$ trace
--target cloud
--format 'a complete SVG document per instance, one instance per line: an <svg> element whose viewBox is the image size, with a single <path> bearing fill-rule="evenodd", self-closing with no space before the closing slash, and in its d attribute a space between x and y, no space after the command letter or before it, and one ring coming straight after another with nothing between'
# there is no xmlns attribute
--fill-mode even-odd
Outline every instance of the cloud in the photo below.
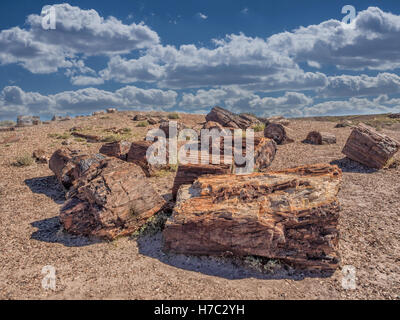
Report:
<svg viewBox="0 0 400 320"><path fill-rule="evenodd" d="M78 86L79 86L100 85L104 83L104 81L102 78L87 76L74 76L72 77L71 78L71 83Z"/></svg>
<svg viewBox="0 0 400 320"><path fill-rule="evenodd" d="M241 11L242 14L248 14L249 10L246 6L245 9L244 7Z"/></svg>
<svg viewBox="0 0 400 320"><path fill-rule="evenodd" d="M33 73L48 73L55 72L60 68L72 68L76 63L78 53L86 56L120 54L133 52L131 51L147 48L159 43L158 34L142 23L138 24L133 23L128 25L113 17L103 18L94 10L84 10L65 3L52 6L55 10L56 16L56 30L45 30L42 26L42 16L35 14L29 15L26 20L27 30L17 27L0 31L0 64L17 63Z"/></svg>
<svg viewBox="0 0 400 320"><path fill-rule="evenodd" d="M400 49L400 16L385 12L376 7L370 7L366 10L361 11L350 25L334 20L325 21L317 25L311 25L307 27L301 27L291 32L278 33L270 37L267 41L271 50L279 51L283 54L291 57L297 62L310 62L315 66L334 65L342 69L361 70L365 69L388 70L400 67L400 57L398 53Z"/></svg>
<svg viewBox="0 0 400 320"><path fill-rule="evenodd" d="M66 91L51 95L42 95L36 92L24 92L21 88L14 86L8 86L1 91L0 98L0 117L14 117L18 114L36 114L41 115L64 114L87 113L108 107L115 107L122 109L139 108L143 110L162 109L168 109L174 106L176 102L177 92L170 90L165 91L157 89L143 89L132 86L127 86L113 92L91 88L87 88L74 91Z"/></svg>
<svg viewBox="0 0 400 320"><path fill-rule="evenodd" d="M318 92L325 97L352 97L373 96L385 94L391 94L400 93L400 78L398 75L390 73L379 73L377 76L373 77L362 74L357 76L344 75L331 77L328 78L328 85Z"/></svg>
<svg viewBox="0 0 400 320"><path fill-rule="evenodd" d="M180 102L179 105L183 110L188 111L210 109L210 106L220 105L227 108L232 111L239 113L247 112L251 112L261 116L266 115L281 114L288 111L287 109L297 108L307 106L313 103L313 99L301 93L293 92L286 92L282 97L265 97L263 98L258 95L243 89L237 86L223 88L206 90L198 90L195 94L191 93L184 93Z"/></svg>
<svg viewBox="0 0 400 320"><path fill-rule="evenodd" d="M215 47L210 49L193 45L183 45L178 48L169 45L165 46L158 45L148 49L145 54L137 59L128 59L117 57L111 59L106 69L99 72L105 80L112 80L125 83L132 83L138 81L155 82L160 88L172 88L176 89L218 86L240 85L261 91L272 91L302 89L316 89L326 86L327 78L323 73L306 73L295 63L290 58L268 49L266 43L263 39L250 37L241 34L228 36L224 39L214 40Z"/></svg>
<svg viewBox="0 0 400 320"><path fill-rule="evenodd" d="M196 14L198 15L197 16L201 19L205 20L209 17L208 16L200 12Z"/></svg>

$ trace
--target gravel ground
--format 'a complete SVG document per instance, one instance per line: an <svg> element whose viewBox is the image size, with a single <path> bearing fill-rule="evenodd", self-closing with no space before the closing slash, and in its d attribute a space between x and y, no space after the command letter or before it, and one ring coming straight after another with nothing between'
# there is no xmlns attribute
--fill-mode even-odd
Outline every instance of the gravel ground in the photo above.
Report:
<svg viewBox="0 0 400 320"><path fill-rule="evenodd" d="M35 164L25 167L16 167L12 165L16 158L39 148L44 149L50 156L64 141L47 136L53 133L64 133L74 126L85 126L97 133L108 127L131 127L136 139L143 139L146 128L136 128L131 120L132 111L105 116L89 117L16 130L19 142L7 144L1 142L14 133L0 132L0 247L0 299L400 299L400 183L400 168L380 171L370 170L344 158L341 150L350 132L350 128L334 128L335 122L296 120L290 123L290 134L297 142L280 147L271 169L281 169L299 165L325 162L338 164L344 171L342 187L339 196L342 206L340 222L342 266L352 265L356 272L356 289L346 289L342 287L343 270L338 270L332 275L300 273L280 266L270 273L260 272L250 263L240 263L236 259L200 257L166 254L161 251L162 237L160 233L138 238L125 238L110 242L67 235L62 229L58 220L59 209L65 199L62 190L46 164ZM337 145L314 146L301 143L310 130L321 130L337 134ZM48 265L54 266L56 273L56 290L42 289L42 268ZM151 178L151 182L162 194L167 195L175 174L171 173L164 176ZM97 151L101 146L72 140L71 147L86 151ZM203 115L183 115L182 120L190 126L197 126L205 120ZM400 131L385 130L386 134L400 140Z"/></svg>

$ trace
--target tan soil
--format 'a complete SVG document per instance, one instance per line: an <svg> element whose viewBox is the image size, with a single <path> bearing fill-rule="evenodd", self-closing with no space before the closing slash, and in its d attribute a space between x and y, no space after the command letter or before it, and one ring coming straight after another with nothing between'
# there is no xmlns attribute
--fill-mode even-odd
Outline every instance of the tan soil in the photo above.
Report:
<svg viewBox="0 0 400 320"><path fill-rule="evenodd" d="M53 133L62 134L74 126L86 127L88 131L97 134L110 127L131 128L137 140L143 139L148 128L136 128L131 118L134 112L125 112L103 116L88 117L27 128L20 128L15 132L22 140L9 144L0 144L0 249L0 299L400 299L400 168L377 171L367 169L344 158L341 150L350 132L350 128L334 128L335 122L296 120L290 124L296 143L280 146L271 169L281 169L299 165L333 161L344 169L344 178L339 196L342 206L340 225L341 234L340 247L342 266L351 265L356 268L357 286L355 290L344 290L341 285L342 273L339 269L332 275L313 275L281 268L272 273L261 273L247 265L238 264L235 260L224 258L195 257L167 254L161 251L162 237L160 233L154 236L121 239L111 242L101 242L81 237L70 236L62 231L58 218L59 209L64 200L63 192L46 164L35 164L25 167L17 167L12 165L18 156L31 153L36 149L44 149L49 155L61 146L62 141L47 136ZM337 144L317 146L300 143L311 130L331 132L337 135ZM57 282L55 291L44 290L41 285L43 277L41 270L46 264L56 267ZM152 182L161 193L167 196L174 177L174 172L163 176L151 178ZM182 120L189 126L200 126L204 121L203 115L183 115ZM87 151L98 151L100 143L89 144L72 140L72 147ZM385 129L385 133L400 141L400 131L390 131ZM0 132L0 142L14 133Z"/></svg>

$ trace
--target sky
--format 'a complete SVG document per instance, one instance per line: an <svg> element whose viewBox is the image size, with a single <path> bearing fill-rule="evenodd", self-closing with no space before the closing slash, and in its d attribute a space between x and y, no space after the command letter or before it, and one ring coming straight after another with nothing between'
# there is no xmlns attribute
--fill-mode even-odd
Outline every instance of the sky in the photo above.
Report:
<svg viewBox="0 0 400 320"><path fill-rule="evenodd" d="M246 112L266 117L276 115L296 117L400 112L400 2L396 0L361 0L243 1L209 0L197 1L137 1L133 0L52 2L37 0L2 0L0 4L0 120L14 120L19 115L38 115L44 120L56 115L78 115L113 107L123 110L158 110L194 113L206 113L214 106L218 105L237 113ZM342 11L345 5L350 5L352 9Z"/></svg>

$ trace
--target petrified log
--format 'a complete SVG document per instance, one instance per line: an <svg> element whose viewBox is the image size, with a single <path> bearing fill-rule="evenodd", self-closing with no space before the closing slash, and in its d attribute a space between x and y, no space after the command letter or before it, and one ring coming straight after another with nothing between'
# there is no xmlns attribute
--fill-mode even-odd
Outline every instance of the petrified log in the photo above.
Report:
<svg viewBox="0 0 400 320"><path fill-rule="evenodd" d="M79 180L75 189L67 194L68 199L60 211L60 220L67 231L74 234L99 237L111 240L121 236L130 235L141 227L149 218L162 209L165 203L162 197L157 193L146 179L142 169L134 164L126 162L116 158L108 158L100 161L99 166L89 168L85 174Z"/></svg>
<svg viewBox="0 0 400 320"><path fill-rule="evenodd" d="M254 137L254 169L261 171L269 167L273 160L274 160L277 149L276 144L274 140L268 138L258 137ZM232 145L227 147L231 149L230 152L232 155L232 159L234 159L235 152L244 156L246 156L246 138L241 138L241 142L242 141L240 150L237 150L234 145L234 141L232 137ZM225 145L224 137L220 137L220 144L219 148L221 156L224 155L225 149L224 151ZM213 144L210 143L209 148L209 153L212 154L213 152L213 147L215 151L216 149ZM236 166L242 167L246 164L239 165L234 161Z"/></svg>
<svg viewBox="0 0 400 320"><path fill-rule="evenodd" d="M242 117L227 110L220 107L216 106L208 113L206 117L206 121L212 121L216 122L220 124L224 127L229 127L236 128L245 129L249 127L253 124L252 121L245 117Z"/></svg>
<svg viewBox="0 0 400 320"><path fill-rule="evenodd" d="M101 160L105 159L104 155L98 154L93 155L81 154L76 150L72 150L68 148L62 148L64 149L59 149L54 152L49 161L49 167L53 172L57 178L60 183L64 188L68 190L76 184L78 179L90 168L99 166Z"/></svg>
<svg viewBox="0 0 400 320"><path fill-rule="evenodd" d="M264 136L268 138L272 139L279 145L290 143L294 142L295 141L287 136L287 130L289 130L282 125L283 124L275 123L270 123L265 127L264 132Z"/></svg>
<svg viewBox="0 0 400 320"><path fill-rule="evenodd" d="M175 129L173 126L173 122L175 122L174 120L171 121L167 120L163 120L160 122L159 129L162 130L164 132L167 139L177 137L180 131L186 128L186 127L182 122L176 121L176 124ZM171 127L172 132L174 135L170 137L170 127Z"/></svg>
<svg viewBox="0 0 400 320"><path fill-rule="evenodd" d="M136 141L132 142L129 150L127 154L127 161L135 164L141 167L145 173L148 177L152 176L155 171L160 169L163 167L160 165L153 165L149 163L146 156L147 150L154 142L150 141ZM165 150L168 151L168 148ZM168 160L168 158L165 159Z"/></svg>
<svg viewBox="0 0 400 320"><path fill-rule="evenodd" d="M400 143L386 135L376 132L374 129L363 124L361 124L356 127L354 127L342 151L347 157L372 168L380 169L384 167L392 157L400 148Z"/></svg>
<svg viewBox="0 0 400 320"><path fill-rule="evenodd" d="M350 127L353 125L351 121L347 120L343 120L345 121L342 121L337 124L336 124L335 128L339 128Z"/></svg>
<svg viewBox="0 0 400 320"><path fill-rule="evenodd" d="M400 113L397 113L393 114L389 114L388 117L394 119L400 119Z"/></svg>
<svg viewBox="0 0 400 320"><path fill-rule="evenodd" d="M131 143L127 141L117 141L115 142L107 143L102 145L99 151L99 153L112 157L114 157L118 158L122 160L127 160L127 153L129 152L131 145Z"/></svg>
<svg viewBox="0 0 400 320"><path fill-rule="evenodd" d="M13 134L13 135L3 138L0 142L0 144L4 144L15 143L21 140L21 137L16 135L17 134Z"/></svg>
<svg viewBox="0 0 400 320"><path fill-rule="evenodd" d="M230 164L223 164L225 163L217 164L202 164L200 163L196 164L186 164L184 165L180 164L177 171L172 190L172 195L174 200L181 185L185 185L193 183L197 178L203 175L218 175L227 174L231 173L232 167Z"/></svg>
<svg viewBox="0 0 400 320"><path fill-rule="evenodd" d="M49 160L47 154L46 156L46 152L42 149L36 149L38 150L34 150L32 154L32 158L38 163L41 163L46 164L48 161Z"/></svg>
<svg viewBox="0 0 400 320"><path fill-rule="evenodd" d="M338 220L340 207L337 196L341 179L341 170L336 166L322 164L266 173L255 173L248 175L217 175L200 177L191 185L185 185L180 188L173 214L168 220L163 233L164 239L164 250L184 254L207 255L219 255L229 252L238 256L254 255L276 259L281 259L298 267L316 270L335 270L339 265L338 242Z"/></svg>
<svg viewBox="0 0 400 320"><path fill-rule="evenodd" d="M76 137L83 138L90 142L100 142L101 140L102 139L98 136L94 135L85 134L78 132L73 132L70 134Z"/></svg>
<svg viewBox="0 0 400 320"><path fill-rule="evenodd" d="M8 132L15 131L15 127L7 127L3 128L0 128L0 132Z"/></svg>
<svg viewBox="0 0 400 320"><path fill-rule="evenodd" d="M330 133L325 132L311 131L307 136L307 138L303 141L306 143L308 143L318 145L331 144L335 144L336 142L336 136Z"/></svg>

